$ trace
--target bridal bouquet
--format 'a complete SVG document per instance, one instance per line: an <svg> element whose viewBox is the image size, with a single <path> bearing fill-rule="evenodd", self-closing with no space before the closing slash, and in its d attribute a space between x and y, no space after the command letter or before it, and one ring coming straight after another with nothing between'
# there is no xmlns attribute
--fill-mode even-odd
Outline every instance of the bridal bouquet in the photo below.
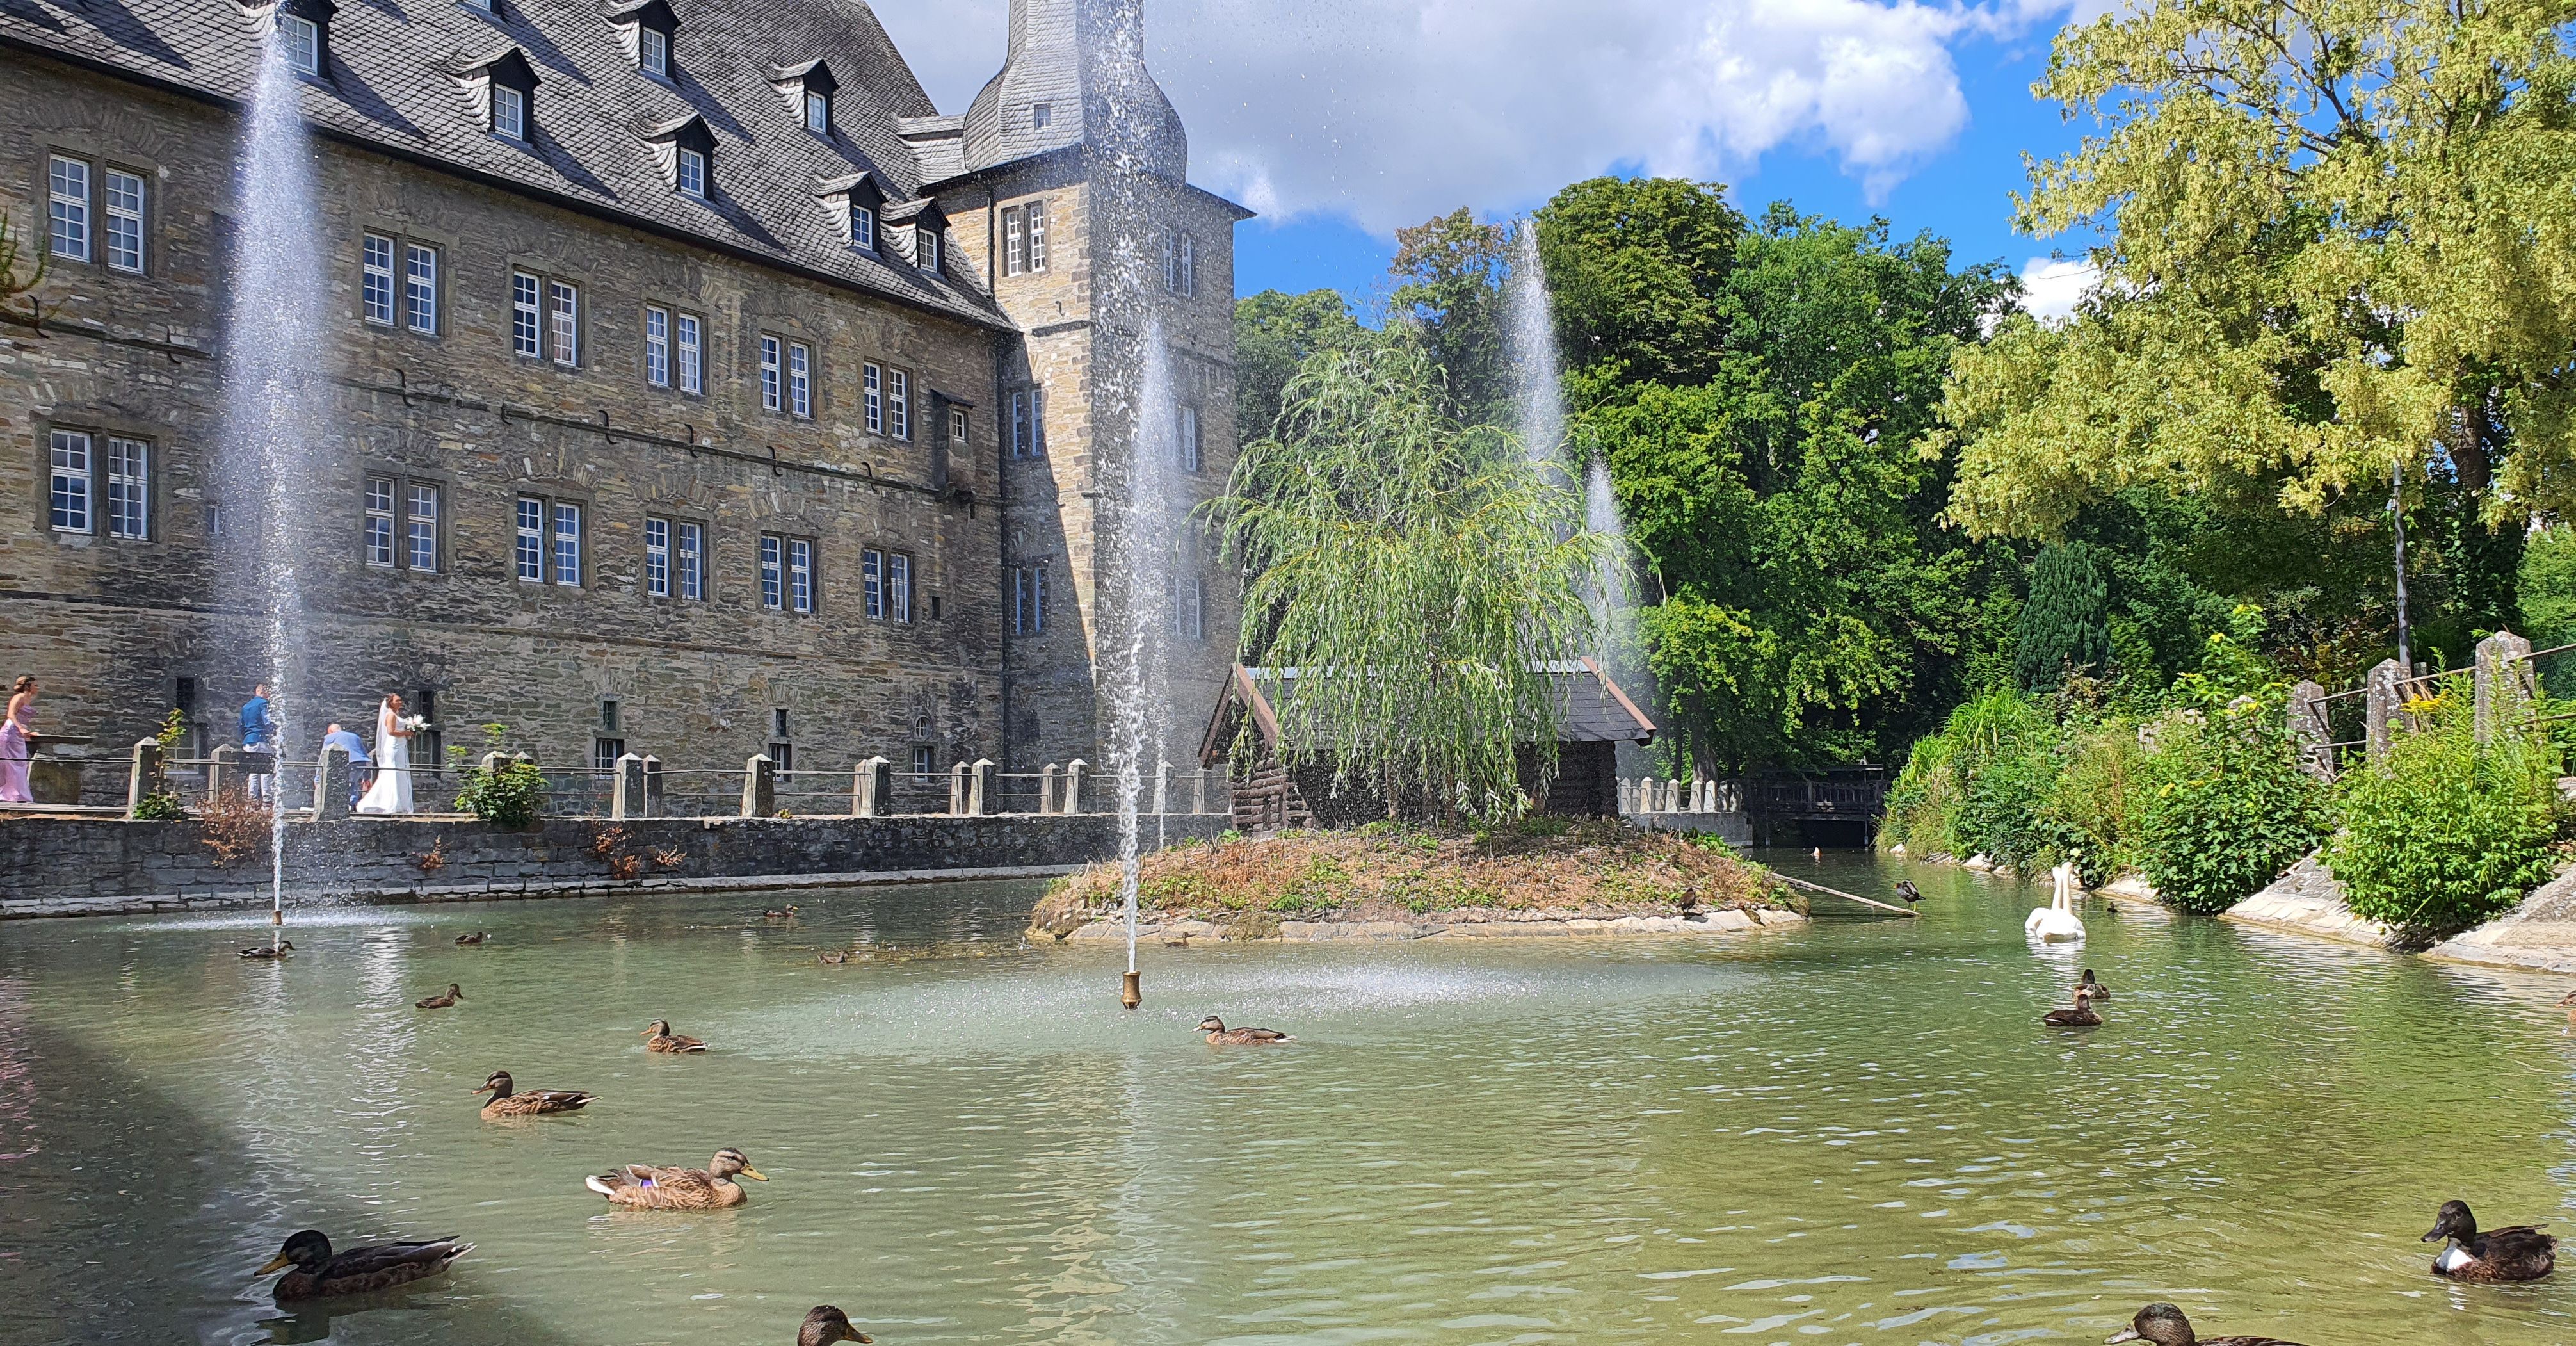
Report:
<svg viewBox="0 0 2576 1346"><path fill-rule="evenodd" d="M416 734L427 729L429 725L425 717L417 715L396 716L395 727L399 730Z"/></svg>

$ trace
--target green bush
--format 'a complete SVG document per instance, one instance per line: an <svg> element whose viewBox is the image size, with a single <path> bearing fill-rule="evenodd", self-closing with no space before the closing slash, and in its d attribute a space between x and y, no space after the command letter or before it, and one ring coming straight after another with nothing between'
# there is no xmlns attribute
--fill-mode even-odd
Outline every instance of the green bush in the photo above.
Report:
<svg viewBox="0 0 2576 1346"><path fill-rule="evenodd" d="M2111 660L2113 649L2107 609L2108 585L2090 547L2080 542L2052 546L2042 550L2031 565L2029 596L2017 625L2016 675L2021 688L2034 694L2054 690L2072 674L2100 673Z"/></svg>
<svg viewBox="0 0 2576 1346"><path fill-rule="evenodd" d="M2555 784L2563 753L2545 737L2506 733L2487 745L2476 742L2465 686L2455 686L2431 703L2415 703L2427 725L2416 733L2399 733L2386 758L2349 775L2340 794L2345 829L2325 856L2357 915L2442 936L2480 923L2510 908L2550 876L2557 819Z"/></svg>
<svg viewBox="0 0 2576 1346"><path fill-rule="evenodd" d="M2134 721L2117 718L2078 724L2056 750L2056 772L2038 805L2034 828L2042 843L2037 858L2050 863L2074 856L2086 886L2095 886L2138 864L2134 833L2139 777L2144 762Z"/></svg>
<svg viewBox="0 0 2576 1346"><path fill-rule="evenodd" d="M2196 912L2219 913L2271 883L2320 842L2329 825L2327 793L2318 781L2297 769L2278 704L2248 699L2216 712L2176 712L2153 723L2157 749L2140 757L2135 774L2135 853L2139 868L2165 903Z"/></svg>
<svg viewBox="0 0 2576 1346"><path fill-rule="evenodd" d="M478 763L464 770L457 796L457 807L488 824L512 831L533 826L543 814L549 788L541 770L532 762L502 757L490 771ZM484 735L492 751L500 750L508 736L505 724L484 724ZM467 755L463 747L451 748L450 755L461 762Z"/></svg>

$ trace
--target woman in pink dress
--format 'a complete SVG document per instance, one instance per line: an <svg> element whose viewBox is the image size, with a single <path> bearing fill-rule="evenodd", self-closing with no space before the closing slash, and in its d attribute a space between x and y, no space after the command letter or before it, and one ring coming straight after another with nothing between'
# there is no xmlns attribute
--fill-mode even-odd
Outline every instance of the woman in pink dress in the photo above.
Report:
<svg viewBox="0 0 2576 1346"><path fill-rule="evenodd" d="M0 802L32 803L29 783L30 737L33 732L32 707L38 695L40 685L32 675L23 675L16 679L4 718L0 718Z"/></svg>

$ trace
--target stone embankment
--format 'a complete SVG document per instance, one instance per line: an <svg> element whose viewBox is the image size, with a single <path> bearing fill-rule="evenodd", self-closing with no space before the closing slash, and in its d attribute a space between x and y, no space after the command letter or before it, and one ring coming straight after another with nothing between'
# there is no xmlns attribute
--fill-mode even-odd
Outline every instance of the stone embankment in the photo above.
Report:
<svg viewBox="0 0 2576 1346"><path fill-rule="evenodd" d="M2248 925L2381 948L2406 948L2405 932L2353 913L2346 904L2343 886L2313 854L2300 861L2277 881L2225 911L2224 919Z"/></svg>
<svg viewBox="0 0 2576 1346"><path fill-rule="evenodd" d="M1791 910L1730 908L1678 916L1639 915L1594 917L1545 912L1446 912L1438 921L1322 921L1282 920L1271 926L1189 919L1167 920L1138 926L1139 941L1222 940L1273 938L1283 941L1406 941L1433 938L1470 939L1738 934L1757 930L1804 926L1810 918ZM1111 916L1090 921L1064 936L1069 941L1123 941L1127 935L1124 921Z"/></svg>

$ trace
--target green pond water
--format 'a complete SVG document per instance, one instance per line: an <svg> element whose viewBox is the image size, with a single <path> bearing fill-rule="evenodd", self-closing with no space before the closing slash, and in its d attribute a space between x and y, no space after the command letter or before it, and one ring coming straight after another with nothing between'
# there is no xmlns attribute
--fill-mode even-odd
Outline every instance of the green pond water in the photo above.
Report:
<svg viewBox="0 0 2576 1346"><path fill-rule="evenodd" d="M836 1302L881 1342L1272 1343L1679 1341L1888 1344L2100 1341L2148 1299L2179 1300L2202 1329L2333 1343L2576 1343L2576 1269L2535 1287L2455 1287L2430 1278L2424 1232L2442 1198L2464 1195L2490 1224L2575 1219L2576 1053L2550 979L2456 968L2093 902L2084 952L2034 952L2019 932L2031 889L1954 870L1790 856L1784 869L1875 894L1909 873L1928 894L1921 921L1821 913L1814 929L1721 938L1146 948L1144 1010L1117 1008L1118 950L1020 943L1033 884L803 893L794 924L764 921L757 895L295 912L282 966L239 960L265 917L9 922L0 940L0 1342L788 1343L809 1305ZM457 1233L477 1246L449 1275L359 1311L283 1314L251 1272L302 1226L351 1242ZM772 1179L731 1212L615 1213L581 1179L623 1161L695 1164L737 1145ZM585 1087L601 1100L580 1116L486 1125L468 1091L498 1067L527 1087ZM2105 1028L2073 1035L2038 1026L2086 964L2116 990ZM1295 1032L1286 1048L1212 1050L1190 1028L1205 1013ZM715 1044L704 1057L648 1056L636 1033L656 1015ZM826 968L814 953L860 941L876 960ZM411 1005L454 980L466 999L450 1011Z"/></svg>

